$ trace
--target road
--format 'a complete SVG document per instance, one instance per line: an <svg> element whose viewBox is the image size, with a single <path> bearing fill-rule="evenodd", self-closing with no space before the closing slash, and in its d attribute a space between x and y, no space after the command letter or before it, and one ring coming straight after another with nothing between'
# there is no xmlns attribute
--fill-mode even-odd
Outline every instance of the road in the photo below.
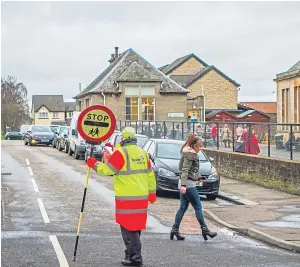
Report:
<svg viewBox="0 0 300 267"><path fill-rule="evenodd" d="M80 267L121 266L120 261L123 257L124 244L121 238L119 226L115 224L114 219L112 177L101 177L93 173L89 184L76 262L72 261L79 215L83 193L86 165L83 160L76 160L64 153L50 147L34 147L24 146L22 141L2 141L2 148L2 183L2 211L1 215L2 223L2 266L58 267L76 266ZM207 222L211 229L219 232L217 238L204 243L191 208L187 213L181 230L189 234L184 242L170 241L168 233L179 202L178 198L171 196L159 198L158 203L150 206L150 216L148 222L149 229L142 234L143 252L145 266L201 266L259 267L263 266L276 267L295 267L300 266L300 255L268 246L251 239L241 236L211 222ZM203 201L206 208L231 204L224 201Z"/></svg>

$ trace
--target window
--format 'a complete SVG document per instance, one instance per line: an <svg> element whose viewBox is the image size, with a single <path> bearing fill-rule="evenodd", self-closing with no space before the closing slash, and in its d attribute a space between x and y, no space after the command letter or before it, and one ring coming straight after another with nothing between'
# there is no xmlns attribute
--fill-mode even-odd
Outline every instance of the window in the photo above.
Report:
<svg viewBox="0 0 300 267"><path fill-rule="evenodd" d="M40 112L39 114L39 118L48 118L48 112Z"/></svg>
<svg viewBox="0 0 300 267"><path fill-rule="evenodd" d="M137 97L133 97L129 98L126 98L126 120L139 120L139 98Z"/></svg>
<svg viewBox="0 0 300 267"><path fill-rule="evenodd" d="M81 101L78 101L78 111L81 111L82 107L81 106Z"/></svg>
<svg viewBox="0 0 300 267"><path fill-rule="evenodd" d="M136 86L134 87L125 87L126 107L125 105L126 113L126 120L139 120L139 119L152 121L155 120L155 86Z"/></svg>
<svg viewBox="0 0 300 267"><path fill-rule="evenodd" d="M89 99L87 99L85 100L86 104L85 102L86 106L85 104L86 108L89 107Z"/></svg>
<svg viewBox="0 0 300 267"><path fill-rule="evenodd" d="M155 103L155 99L152 97L148 98L144 98L143 96L142 101L142 120L154 120L154 116L155 112L154 113Z"/></svg>
<svg viewBox="0 0 300 267"><path fill-rule="evenodd" d="M59 116L58 112L53 112L53 118L59 118Z"/></svg>
<svg viewBox="0 0 300 267"><path fill-rule="evenodd" d="M73 112L68 112L67 114L67 118L72 118L73 114Z"/></svg>

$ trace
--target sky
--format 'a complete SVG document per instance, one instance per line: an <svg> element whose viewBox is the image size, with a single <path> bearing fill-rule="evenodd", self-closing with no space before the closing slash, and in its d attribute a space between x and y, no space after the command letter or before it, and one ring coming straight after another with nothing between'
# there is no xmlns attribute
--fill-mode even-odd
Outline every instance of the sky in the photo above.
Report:
<svg viewBox="0 0 300 267"><path fill-rule="evenodd" d="M120 53L131 47L155 66L159 67L187 54L193 53L210 65L215 66L241 85L239 93L239 101L276 101L275 84L273 80L277 74L287 70L300 60L300 2L1 2L1 74L15 76L27 86L29 100L33 94L63 94L66 101L79 93L79 83L82 83L82 90L107 67L110 54L114 52L114 47L118 45Z"/></svg>

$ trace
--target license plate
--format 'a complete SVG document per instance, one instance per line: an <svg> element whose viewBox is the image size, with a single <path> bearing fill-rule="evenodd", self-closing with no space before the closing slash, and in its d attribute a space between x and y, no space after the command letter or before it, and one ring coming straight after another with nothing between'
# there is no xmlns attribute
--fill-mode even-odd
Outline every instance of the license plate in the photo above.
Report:
<svg viewBox="0 0 300 267"><path fill-rule="evenodd" d="M49 142L49 140L42 140L42 142Z"/></svg>
<svg viewBox="0 0 300 267"><path fill-rule="evenodd" d="M197 181L196 185L202 187L203 186L203 182L201 181Z"/></svg>

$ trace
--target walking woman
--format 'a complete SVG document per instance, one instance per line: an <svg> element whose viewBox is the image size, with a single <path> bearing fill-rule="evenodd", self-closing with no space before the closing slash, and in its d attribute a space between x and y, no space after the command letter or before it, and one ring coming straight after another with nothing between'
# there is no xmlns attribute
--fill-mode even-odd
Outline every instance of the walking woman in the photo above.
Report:
<svg viewBox="0 0 300 267"><path fill-rule="evenodd" d="M193 207L195 211L196 217L201 227L203 239L207 241L207 236L213 238L218 234L215 232L211 232L206 226L202 210L202 206L199 194L196 188L196 186L199 181L201 177L199 170L199 162L198 153L201 149L202 145L202 140L198 137L191 133L183 146L181 150L181 157L179 165L179 170L181 177L179 184L180 192L180 207L176 214L175 221L170 234L170 239L173 240L175 235L178 240L183 240L186 238L180 234L179 230L180 224L184 215L187 210L190 202Z"/></svg>

